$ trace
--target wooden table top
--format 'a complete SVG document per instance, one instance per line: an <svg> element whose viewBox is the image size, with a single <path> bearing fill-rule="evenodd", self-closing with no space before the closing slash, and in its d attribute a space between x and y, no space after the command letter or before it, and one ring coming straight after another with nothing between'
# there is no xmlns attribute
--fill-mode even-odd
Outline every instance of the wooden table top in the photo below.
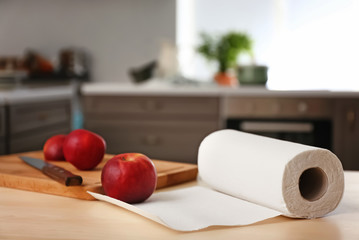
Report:
<svg viewBox="0 0 359 240"><path fill-rule="evenodd" d="M307 220L299 219L292 219L280 216L247 226L229 227L211 227L203 230L191 232L180 232L172 230L136 214L110 204L98 201L88 201L58 196L0 187L0 239L197 239L294 239L359 239L359 172L345 172L346 187L343 200L339 206L334 212L323 218ZM160 191L163 191L197 185L196 181L164 189Z"/></svg>

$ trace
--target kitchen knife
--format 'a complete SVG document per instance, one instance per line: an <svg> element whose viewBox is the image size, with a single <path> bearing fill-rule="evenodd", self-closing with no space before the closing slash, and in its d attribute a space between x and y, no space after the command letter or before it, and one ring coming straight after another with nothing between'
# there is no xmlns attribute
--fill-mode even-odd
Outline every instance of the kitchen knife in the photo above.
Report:
<svg viewBox="0 0 359 240"><path fill-rule="evenodd" d="M75 175L68 171L62 168L40 159L33 158L25 156L20 156L21 159L26 163L33 167L38 169L51 178L67 186L76 186L81 185L83 180L81 176Z"/></svg>

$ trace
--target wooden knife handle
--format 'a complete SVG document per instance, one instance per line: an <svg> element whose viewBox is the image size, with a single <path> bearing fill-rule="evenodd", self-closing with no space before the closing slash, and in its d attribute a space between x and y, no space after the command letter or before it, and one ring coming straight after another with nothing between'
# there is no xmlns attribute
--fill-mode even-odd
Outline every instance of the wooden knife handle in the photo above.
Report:
<svg viewBox="0 0 359 240"><path fill-rule="evenodd" d="M60 167L51 164L47 164L42 168L42 172L53 179L67 186L76 186L81 185L83 180L81 176L75 175L68 171Z"/></svg>

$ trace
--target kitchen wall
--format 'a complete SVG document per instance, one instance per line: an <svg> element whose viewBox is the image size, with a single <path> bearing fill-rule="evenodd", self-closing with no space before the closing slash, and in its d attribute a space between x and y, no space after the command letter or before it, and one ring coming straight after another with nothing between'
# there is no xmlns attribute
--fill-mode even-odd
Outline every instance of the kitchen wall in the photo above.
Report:
<svg viewBox="0 0 359 240"><path fill-rule="evenodd" d="M52 59L56 58L58 51L66 46L83 48L91 54L92 64L92 77L94 81L130 81L127 73L129 68L139 66L156 58L162 40L169 40L175 42L176 34L176 0L170 0L49 0L0 0L0 55L22 55L25 49L30 48L37 50Z"/></svg>

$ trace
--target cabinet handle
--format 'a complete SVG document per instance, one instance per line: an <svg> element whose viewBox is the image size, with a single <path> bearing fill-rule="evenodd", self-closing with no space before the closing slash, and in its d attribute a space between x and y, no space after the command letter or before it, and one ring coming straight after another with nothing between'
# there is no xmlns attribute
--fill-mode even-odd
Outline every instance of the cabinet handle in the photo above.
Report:
<svg viewBox="0 0 359 240"><path fill-rule="evenodd" d="M299 113L306 113L308 109L308 106L306 102L300 102L297 107Z"/></svg>
<svg viewBox="0 0 359 240"><path fill-rule="evenodd" d="M355 111L353 110L349 110L349 112L348 110L346 114L346 118L348 125L349 129L352 131L353 131L355 127L356 115Z"/></svg>
<svg viewBox="0 0 359 240"><path fill-rule="evenodd" d="M149 100L149 101L144 102L142 106L145 111L157 111L161 109L162 107L160 103L156 101Z"/></svg>
<svg viewBox="0 0 359 240"><path fill-rule="evenodd" d="M281 104L279 103L275 103L270 107L272 108L272 112L273 114L277 114L281 112L282 108Z"/></svg>
<svg viewBox="0 0 359 240"><path fill-rule="evenodd" d="M40 113L39 115L38 113L38 120L43 121L48 119L48 114L44 113Z"/></svg>
<svg viewBox="0 0 359 240"><path fill-rule="evenodd" d="M156 146L161 144L161 138L155 135L148 135L144 137L143 141L145 145Z"/></svg>

